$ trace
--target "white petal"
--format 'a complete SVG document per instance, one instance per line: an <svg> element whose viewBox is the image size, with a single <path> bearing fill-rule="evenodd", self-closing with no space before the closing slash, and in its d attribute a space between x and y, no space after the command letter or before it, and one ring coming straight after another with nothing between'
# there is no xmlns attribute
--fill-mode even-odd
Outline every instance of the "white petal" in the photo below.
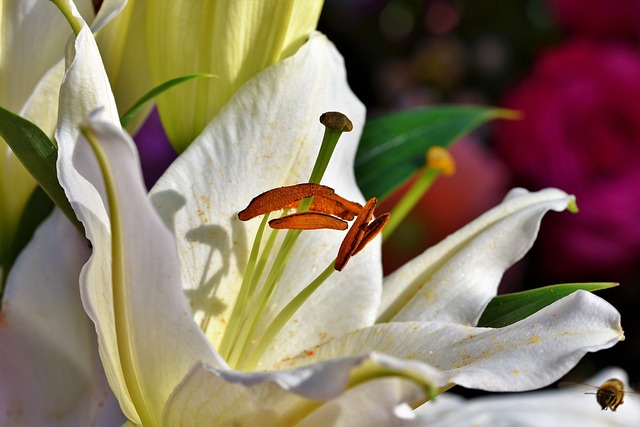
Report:
<svg viewBox="0 0 640 427"><path fill-rule="evenodd" d="M524 256L535 240L543 215L550 210L563 211L573 198L558 189L548 189L533 193L519 188L510 192L503 202L405 265L385 279L381 306L377 322L400 321L433 320L475 325L487 304L496 295L498 285L505 270Z"/></svg>
<svg viewBox="0 0 640 427"><path fill-rule="evenodd" d="M333 46L324 36L316 34L295 55L264 71L242 87L202 134L175 162L152 190L152 200L177 238L184 283L197 319L201 321L205 312L214 316L206 331L213 344L218 345L237 295L259 219L244 223L237 220L237 213L245 207L253 197L271 188L308 181L325 128L317 122L319 117L325 111L342 111L354 121L354 131L342 136L323 182L345 197L362 201L353 173L353 161L358 140L364 121L364 108L347 86L342 59ZM335 273L302 308L281 334L263 361L264 366L311 345L373 322L380 295L381 273L379 247L372 243L363 253L356 256L342 273ZM269 319L333 260L344 233L323 230L303 233L273 297L273 303L267 315Z"/></svg>
<svg viewBox="0 0 640 427"><path fill-rule="evenodd" d="M446 427L450 426L469 427L473 426L484 427L505 427L518 426L527 427L568 426L601 427L625 427L637 425L640 418L640 400L630 396L626 397L623 405L619 406L616 412L602 411L592 395L585 395L581 388L565 388L513 395L490 396L467 400L445 394L415 410L420 419L413 425L428 427ZM626 373L618 369L607 369L587 382L599 384L610 378L618 378L626 382Z"/></svg>
<svg viewBox="0 0 640 427"><path fill-rule="evenodd" d="M5 0L2 4L2 21L0 39L0 61L3 65L0 69L0 105L12 111L17 112L21 110L41 77L63 56L65 44L72 33L71 28L59 10L50 2L45 2L38 0ZM81 13L88 19L93 19L93 8L90 0L78 1Z"/></svg>
<svg viewBox="0 0 640 427"><path fill-rule="evenodd" d="M301 425L348 425L352 417L362 425L369 425L366 421L371 419L370 414L358 414L360 408L351 406L362 399L369 400L368 404L380 405L377 413L388 420L397 419L398 415L407 415L402 411L396 411L396 407L402 402L411 401L424 397L423 392L417 383L410 381L388 384L387 391L382 391L376 378L360 383L345 393L349 383L358 370L378 366L388 374L385 378L393 378L395 374L410 373L424 383L442 383L445 377L436 370L414 362L403 362L378 354L372 354L352 358L338 359L290 371L278 372L252 373L213 369L203 364L196 365L170 398L163 419L165 425L254 425L258 419L261 426L295 425L309 415ZM332 403L326 407L321 402L333 399ZM321 421L331 419L331 423L316 424ZM349 409L344 413L340 413L344 408Z"/></svg>
<svg viewBox="0 0 640 427"><path fill-rule="evenodd" d="M466 327L462 325L439 322L411 322L379 324L335 340L278 366L281 369L335 357L374 351L383 352L402 359L420 360L449 374L450 381L467 387L495 391L520 391L543 387L556 380L574 366L586 352L592 352L611 347L623 338L619 313L607 302L596 296L584 291L577 291L521 321L500 329Z"/></svg>
<svg viewBox="0 0 640 427"><path fill-rule="evenodd" d="M109 381L130 420L135 422L138 414L152 425L158 421L166 398L195 362L202 359L216 366L224 366L193 321L180 282L180 275L174 238L161 222L146 196L137 155L132 140L120 129L107 122L95 120L88 122L88 131L97 138L105 152L115 181L113 190L118 203L108 207L112 211L119 210L121 225L122 247L112 254L112 226L107 215L103 184L93 153L82 137L69 157L68 150L61 150L60 161L64 168L62 183L79 218L84 224L93 247L93 255L81 275L82 296L86 311L95 322L98 333L102 358ZM119 278L112 277L113 259L121 254L123 270L122 287L124 306L115 305L112 286ZM121 361L127 357L122 347L125 332L129 334L135 377L126 372ZM130 394L137 380L145 403L134 402ZM117 328L115 321L116 316L123 316L126 331ZM86 179L82 186L76 184Z"/></svg>
<svg viewBox="0 0 640 427"><path fill-rule="evenodd" d="M71 150L80 132L79 127L90 113L98 109L103 109L103 118L114 124L119 124L118 113L108 79L94 38L89 28L85 25L76 38L75 43L68 53L67 58L67 69L63 83L60 89L59 120L58 127L55 135L61 150ZM59 169L64 169L61 164L58 160Z"/></svg>
<svg viewBox="0 0 640 427"><path fill-rule="evenodd" d="M8 278L0 321L0 424L15 426L35 426L39 425L58 426L80 425L87 426L110 426L122 423L123 417L106 381L98 356L95 333L89 319L83 311L79 295L78 278L81 268L89 255L87 243L60 212L56 211L37 230L32 240L18 258Z"/></svg>

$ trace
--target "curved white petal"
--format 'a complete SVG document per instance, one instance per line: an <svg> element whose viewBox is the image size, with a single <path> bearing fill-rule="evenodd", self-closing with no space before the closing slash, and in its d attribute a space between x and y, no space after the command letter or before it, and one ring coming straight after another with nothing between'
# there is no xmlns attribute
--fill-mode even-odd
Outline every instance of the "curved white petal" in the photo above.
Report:
<svg viewBox="0 0 640 427"><path fill-rule="evenodd" d="M79 295L78 278L82 266L89 256L88 244L60 212L56 211L37 230L32 240L18 258L8 278L0 319L0 425L23 426L68 426L72 425L95 426L112 426L122 423L123 418L116 401L108 386L98 356L95 333L90 320L83 311Z"/></svg>
<svg viewBox="0 0 640 427"><path fill-rule="evenodd" d="M439 322L410 322L379 324L339 338L278 366L279 369L307 364L320 360L372 351L379 351L399 358L420 360L447 373L450 381L467 387L493 391L520 391L543 387L556 380L574 366L586 352L592 352L611 347L623 338L619 313L606 301L585 291L577 291L519 322L500 329L467 327L462 325Z"/></svg>
<svg viewBox="0 0 640 427"><path fill-rule="evenodd" d="M632 396L626 397L623 405L619 406L616 412L602 411L593 395L585 395L584 388L574 387L512 395L490 396L467 400L445 394L415 410L418 418L415 427L447 427L451 426L468 427L507 427L516 426L527 427L568 426L601 427L627 427L637 425L640 418L640 400ZM619 369L606 369L587 382L598 385L610 378L617 378L626 383L626 373Z"/></svg>
<svg viewBox="0 0 640 427"><path fill-rule="evenodd" d="M86 310L96 325L102 358L109 381L128 418L138 424L137 416L150 425L157 425L166 398L195 362L203 360L216 366L224 366L191 318L190 309L181 290L179 269L174 238L161 222L146 196L146 192L133 142L121 129L106 122L93 119L87 125L88 131L101 143L114 179L114 188L106 189L93 153L84 139L80 138L74 150L60 151L60 162L64 166L61 181L79 218L83 223L93 247L93 255L81 274L81 291ZM109 220L117 211L120 216L120 228ZM117 200L108 205L105 197L108 189ZM122 267L122 276L115 275L113 268ZM129 354L123 346L123 342L128 342L132 350ZM114 234L120 232L121 240L112 241ZM122 292L123 300L116 299L114 292ZM132 366L125 365L128 357ZM76 183L86 180L81 186Z"/></svg>
<svg viewBox="0 0 640 427"><path fill-rule="evenodd" d="M239 290L250 249L260 218L244 223L237 220L237 213L245 207L253 197L271 188L308 181L324 130L318 119L323 112L336 110L346 113L354 123L354 131L342 136L323 181L345 197L362 201L353 173L353 159L364 120L364 108L347 86L342 59L333 46L322 34L315 35L293 56L265 70L243 86L200 136L174 163L151 191L152 200L177 238L184 283L197 319L201 321L206 313L213 317L206 332L212 343L218 345ZM381 273L379 248L372 244L362 253L357 255L342 273L335 273L292 319L263 359L262 366L266 367L283 357L295 354L304 348L373 322L380 297ZM275 293L267 316L268 320L333 260L345 233L324 230L303 233Z"/></svg>
<svg viewBox="0 0 640 427"><path fill-rule="evenodd" d="M423 386L427 384L435 385L445 383L445 376L440 372L422 364L401 361L379 354L374 353L350 358L336 359L290 371L253 373L214 369L204 364L197 364L169 400L163 417L164 425L254 425L258 419L261 426L304 425L344 426L349 425L369 425L373 415L380 416L377 422L398 421L398 417L407 415L404 411L395 409L404 402L425 398ZM379 369L387 375L352 384L361 370ZM353 405L364 401L371 405L378 405L377 410L369 413ZM398 376L392 381L380 381L381 378L394 378L394 374ZM407 380L407 375L412 375L415 380Z"/></svg>
<svg viewBox="0 0 640 427"><path fill-rule="evenodd" d="M481 216L385 278L378 322L430 320L475 325L489 301L496 295L497 288L505 270L521 258L531 247L536 237L542 217L550 210L560 211L565 210L573 197L557 189L548 189L532 193L522 189L513 189L502 203Z"/></svg>

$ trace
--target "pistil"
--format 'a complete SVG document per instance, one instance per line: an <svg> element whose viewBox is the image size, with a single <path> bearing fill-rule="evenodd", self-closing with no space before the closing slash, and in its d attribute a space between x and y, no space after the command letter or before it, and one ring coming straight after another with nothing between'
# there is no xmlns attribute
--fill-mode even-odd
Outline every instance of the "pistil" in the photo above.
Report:
<svg viewBox="0 0 640 427"><path fill-rule="evenodd" d="M383 236L383 242L386 241L397 227L407 216L435 181L440 175L450 176L455 173L455 162L449 151L442 147L435 146L430 148L427 152L425 164L419 173L419 177L396 205L391 212L391 218L385 229Z"/></svg>

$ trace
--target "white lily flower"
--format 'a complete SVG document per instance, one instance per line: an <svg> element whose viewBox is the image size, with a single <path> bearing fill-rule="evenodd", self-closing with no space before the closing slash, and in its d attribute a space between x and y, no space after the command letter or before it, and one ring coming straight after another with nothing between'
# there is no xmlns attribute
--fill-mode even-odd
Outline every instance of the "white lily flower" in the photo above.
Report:
<svg viewBox="0 0 640 427"><path fill-rule="evenodd" d="M513 426L528 427L567 426L596 427L627 427L638 425L640 418L640 399L633 395L626 396L623 403L614 411L603 411L593 395L602 383L612 378L619 379L629 391L626 373L619 368L609 368L602 371L587 381L592 387L581 385L514 395L489 396L466 400L457 396L446 393L417 409L418 419L413 426L436 427L509 427Z"/></svg>
<svg viewBox="0 0 640 427"><path fill-rule="evenodd" d="M60 212L56 211L40 227L27 247L22 251L9 275L0 313L0 426L112 426L123 421L117 402L108 386L98 355L94 327L81 306L77 277L90 252L86 242Z"/></svg>
<svg viewBox="0 0 640 427"><path fill-rule="evenodd" d="M264 418L266 425L309 425L313 423L341 425L379 425L412 420L405 402L428 397L417 384L445 386L449 382L490 390L520 390L544 386L569 370L585 352L609 347L622 338L618 312L600 298L580 291L515 324L501 329L472 327L495 292L502 272L531 246L544 212L564 209L573 199L557 189L534 193L516 191L505 202L388 278L385 288L398 283L399 289L383 289L379 246L370 243L341 273L332 274L275 334L271 328L283 308L316 277L326 277L324 267L332 264L343 237L337 232L324 230L302 233L274 287L262 313L253 318L234 311L259 221L239 222L237 215L253 196L271 188L304 181L312 168L323 130L312 118L328 110L344 111L361 130L365 110L347 86L341 57L323 35L316 34L294 55L263 71L244 85L152 189L151 198L157 210L147 199L133 144L117 125L115 105L93 40L85 30L78 35L74 55L61 90L60 123L58 130L60 179L94 249L81 277L81 293L85 309L96 325L100 352L108 380L129 422L146 426L245 423ZM325 182L350 199L363 201L352 174L358 131L343 137L329 164ZM102 105L106 109L86 123L81 137L76 126L84 113ZM358 412L352 405L365 401L378 407L378 412ZM243 330L252 323L237 324L237 319L257 319L247 336ZM278 262L271 255L264 269ZM274 252L283 240L275 239Z"/></svg>

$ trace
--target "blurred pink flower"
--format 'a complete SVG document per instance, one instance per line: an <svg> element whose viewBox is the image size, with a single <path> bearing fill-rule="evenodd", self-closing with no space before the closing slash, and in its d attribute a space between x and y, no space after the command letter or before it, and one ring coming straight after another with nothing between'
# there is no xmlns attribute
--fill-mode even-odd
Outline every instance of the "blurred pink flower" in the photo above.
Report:
<svg viewBox="0 0 640 427"><path fill-rule="evenodd" d="M640 0L549 0L550 8L560 23L570 31L578 34L602 37L631 37L637 39L640 34Z"/></svg>
<svg viewBox="0 0 640 427"><path fill-rule="evenodd" d="M589 276L598 280L600 272L610 279L621 280L640 262L640 54L635 50L619 44L582 40L575 40L552 49L541 56L531 75L506 96L505 106L525 112L522 121L503 121L497 126L495 138L496 146L520 184L532 189L555 186L576 195L580 213L576 215L560 215L549 218L540 240L545 264L556 277L577 278Z"/></svg>

